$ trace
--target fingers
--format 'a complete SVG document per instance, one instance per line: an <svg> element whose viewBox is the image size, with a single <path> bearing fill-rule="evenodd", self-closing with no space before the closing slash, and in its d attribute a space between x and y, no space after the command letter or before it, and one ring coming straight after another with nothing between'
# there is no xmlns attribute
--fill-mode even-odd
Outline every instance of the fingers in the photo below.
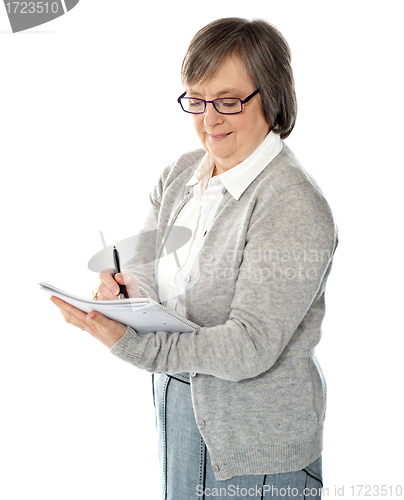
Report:
<svg viewBox="0 0 404 500"><path fill-rule="evenodd" d="M88 324L84 324L78 321L73 317L66 313L61 309L60 310L60 311L66 322L71 325L79 328L83 331L87 332L99 340L97 335L94 333L92 329L88 327Z"/></svg>
<svg viewBox="0 0 404 500"><path fill-rule="evenodd" d="M127 294L129 298L136 298L140 297L139 284L135 277L130 273L120 273L115 275L116 282L122 285L125 285L126 287Z"/></svg>
<svg viewBox="0 0 404 500"><path fill-rule="evenodd" d="M115 300L120 292L119 285L125 285L126 289L126 295L130 298L136 298L140 297L139 285L137 280L132 274L127 272L115 274L115 269L105 269L99 276L100 281L98 287L98 291L97 300Z"/></svg>
<svg viewBox="0 0 404 500"><path fill-rule="evenodd" d="M94 297L95 300L103 301L110 300L115 300L118 298L115 296L111 296L109 293L108 296L105 296L100 293L97 293Z"/></svg>
<svg viewBox="0 0 404 500"><path fill-rule="evenodd" d="M60 299L56 297L52 296L50 300L59 308L66 322L82 329L88 328L89 324L86 313L74 307Z"/></svg>
<svg viewBox="0 0 404 500"><path fill-rule="evenodd" d="M109 348L111 348L124 334L126 330L126 326L115 321L111 320L100 313L93 311L87 314L71 305L58 298L52 296L51 300L60 310L67 323L85 330Z"/></svg>
<svg viewBox="0 0 404 500"><path fill-rule="evenodd" d="M126 330L126 326L118 322L111 320L100 313L93 311L88 314L88 319L92 322L93 328L94 336L100 340L103 344L110 348L123 336Z"/></svg>
<svg viewBox="0 0 404 500"><path fill-rule="evenodd" d="M115 272L114 269L105 269L99 276L100 282L98 286L98 300L115 300L119 292L119 286L115 280L114 277Z"/></svg>

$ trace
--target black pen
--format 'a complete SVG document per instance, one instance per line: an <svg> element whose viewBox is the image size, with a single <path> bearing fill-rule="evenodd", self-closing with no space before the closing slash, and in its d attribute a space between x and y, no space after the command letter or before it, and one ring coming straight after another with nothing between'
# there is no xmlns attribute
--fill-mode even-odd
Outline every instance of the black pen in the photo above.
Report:
<svg viewBox="0 0 404 500"><path fill-rule="evenodd" d="M118 251L114 245L113 254L114 264L115 270L115 274L117 274L121 272L120 267L120 260ZM124 299L125 297L125 286L123 285L119 285L120 289L120 292L118 296L118 299Z"/></svg>

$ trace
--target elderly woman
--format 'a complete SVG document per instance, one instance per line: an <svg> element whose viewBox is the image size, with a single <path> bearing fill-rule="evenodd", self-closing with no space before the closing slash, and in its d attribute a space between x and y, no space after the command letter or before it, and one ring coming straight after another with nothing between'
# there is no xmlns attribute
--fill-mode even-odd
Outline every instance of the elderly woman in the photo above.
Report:
<svg viewBox="0 0 404 500"><path fill-rule="evenodd" d="M324 293L338 239L330 208L319 188L283 141L295 125L296 104L289 48L279 31L264 21L229 18L212 22L194 36L183 62L182 79L185 91L177 101L190 116L204 149L185 154L163 171L150 198L151 207L144 234L122 274L102 273L97 291L99 300L116 298L120 284L126 284L130 296L149 296L201 326L198 332L184 334L159 331L141 335L132 329L94 312L87 315L53 297L67 321L99 338L118 357L154 374L154 393L159 439L163 498L176 500L225 495L235 498L320 498L322 482L321 459L326 398L324 377L314 353L321 336L321 325L325 312ZM168 229L175 225L192 229L192 238L174 255L162 251L169 231L147 231L154 227Z"/></svg>

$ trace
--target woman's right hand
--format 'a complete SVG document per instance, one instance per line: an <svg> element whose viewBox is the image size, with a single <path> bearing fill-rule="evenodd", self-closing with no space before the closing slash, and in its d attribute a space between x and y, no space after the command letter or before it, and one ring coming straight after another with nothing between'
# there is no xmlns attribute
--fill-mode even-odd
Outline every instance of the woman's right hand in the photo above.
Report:
<svg viewBox="0 0 404 500"><path fill-rule="evenodd" d="M116 300L120 292L119 285L125 285L126 289L125 297L130 298L136 298L140 297L139 284L135 277L129 273L121 273L115 274L115 269L107 269L99 274L99 283L97 289L93 292L94 297L97 291L98 293L96 296L98 300Z"/></svg>

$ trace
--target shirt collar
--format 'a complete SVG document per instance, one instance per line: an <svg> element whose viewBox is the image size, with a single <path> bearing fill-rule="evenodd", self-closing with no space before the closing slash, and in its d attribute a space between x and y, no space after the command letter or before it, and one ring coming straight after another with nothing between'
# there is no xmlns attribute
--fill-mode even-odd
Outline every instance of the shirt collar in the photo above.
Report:
<svg viewBox="0 0 404 500"><path fill-rule="evenodd" d="M271 131L265 138L255 151L244 161L232 168L216 177L237 201L246 189L273 159L282 151L283 143L279 135ZM214 165L214 161L210 154L206 153L191 179L187 183L188 186L200 183L201 191L205 191L211 178Z"/></svg>

